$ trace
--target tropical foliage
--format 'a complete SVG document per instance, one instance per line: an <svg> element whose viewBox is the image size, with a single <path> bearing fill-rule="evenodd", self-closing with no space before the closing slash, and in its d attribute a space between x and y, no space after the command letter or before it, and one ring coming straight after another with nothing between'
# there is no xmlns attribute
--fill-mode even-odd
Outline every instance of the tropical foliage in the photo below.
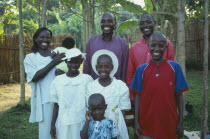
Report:
<svg viewBox="0 0 210 139"><path fill-rule="evenodd" d="M165 1L163 0L144 0L145 4L145 7L141 7L141 6L127 0L105 0L107 1L99 0L87 0L87 4L92 4L91 7L94 8L94 28L93 35L101 32L99 24L100 24L100 18L103 13L107 11L110 11L116 14L117 18L118 25L117 34L122 35L130 35L132 28L136 28L138 24L138 19L141 14L147 12L151 13L160 12L169 13L167 14L154 14L157 21L157 25L159 25L159 29L164 32L167 22L166 21L174 22L176 19L170 14L176 14L176 8L174 8L176 1L172 0ZM85 0L52 0L47 3L47 26L52 29L55 34L60 33L67 34L65 33L71 34L74 36L78 43L77 45L82 46L77 40L82 38L81 33L85 33L82 29L83 23L83 13L85 12L82 3ZM23 0L23 28L24 34L30 33L31 34L40 26L41 22L41 17L43 5L43 0ZM0 34L7 34L18 33L18 15L17 0L5 0L0 2L0 6L4 13L2 16L0 13ZM186 0L187 19L193 19L197 18L202 19L203 17L204 4L204 0Z"/></svg>

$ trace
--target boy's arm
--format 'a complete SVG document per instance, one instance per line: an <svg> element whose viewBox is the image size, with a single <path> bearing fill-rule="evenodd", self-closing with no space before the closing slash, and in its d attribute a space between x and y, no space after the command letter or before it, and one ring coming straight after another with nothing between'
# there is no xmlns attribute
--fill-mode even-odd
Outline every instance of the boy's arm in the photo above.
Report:
<svg viewBox="0 0 210 139"><path fill-rule="evenodd" d="M58 115L59 106L58 103L54 103L53 115L52 118L51 125L51 129L50 133L52 138L54 139L58 138L56 136L56 130L55 123L57 119Z"/></svg>
<svg viewBox="0 0 210 139"><path fill-rule="evenodd" d="M134 131L138 138L139 136L140 138L141 133L141 129L139 123L139 108L140 106L139 105L141 97L138 95L136 95L135 100L135 107L134 122L135 125L134 126Z"/></svg>
<svg viewBox="0 0 210 139"><path fill-rule="evenodd" d="M88 121L86 120L85 124L82 130L81 132L80 130L80 133L81 139L87 139L88 137L88 128L90 121Z"/></svg>
<svg viewBox="0 0 210 139"><path fill-rule="evenodd" d="M87 111L86 114L86 119L85 124L83 128L80 132L81 139L87 139L88 137L88 129L91 118L90 113L90 111Z"/></svg>
<svg viewBox="0 0 210 139"><path fill-rule="evenodd" d="M182 93L178 95L176 95L176 99L178 107L179 118L178 121L179 119L176 131L176 133L178 137L182 137L183 135L183 116L184 106L183 93Z"/></svg>

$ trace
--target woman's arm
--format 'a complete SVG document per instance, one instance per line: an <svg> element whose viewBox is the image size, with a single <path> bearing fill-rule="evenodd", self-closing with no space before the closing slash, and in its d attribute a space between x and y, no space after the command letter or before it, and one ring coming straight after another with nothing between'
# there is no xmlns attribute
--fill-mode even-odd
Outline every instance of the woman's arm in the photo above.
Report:
<svg viewBox="0 0 210 139"><path fill-rule="evenodd" d="M36 82L41 79L47 75L49 71L62 61L61 59L66 55L63 53L56 55L50 63L42 69L41 69L38 71L36 73L32 79L33 82Z"/></svg>

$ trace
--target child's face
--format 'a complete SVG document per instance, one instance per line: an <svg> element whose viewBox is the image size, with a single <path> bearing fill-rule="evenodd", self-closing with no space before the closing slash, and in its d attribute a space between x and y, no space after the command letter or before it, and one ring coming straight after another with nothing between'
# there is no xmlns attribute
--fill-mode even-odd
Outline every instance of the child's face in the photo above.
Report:
<svg viewBox="0 0 210 139"><path fill-rule="evenodd" d="M71 60L69 61L66 60L66 63L68 68L71 73L77 73L81 64L83 61L82 56L79 56L71 58Z"/></svg>
<svg viewBox="0 0 210 139"><path fill-rule="evenodd" d="M96 66L96 69L101 79L104 79L109 78L110 73L113 69L113 66L111 60L105 57L103 57L99 59Z"/></svg>
<svg viewBox="0 0 210 139"><path fill-rule="evenodd" d="M104 103L100 103L98 104L93 102L92 104L89 104L89 108L88 106L90 113L91 111L91 117L94 119L92 120L99 121L101 120L104 119L104 116L107 105Z"/></svg>
<svg viewBox="0 0 210 139"><path fill-rule="evenodd" d="M163 59L163 55L166 48L167 47L166 40L164 40L164 38L160 36L160 37L158 36L156 37L155 37L151 40L149 42L149 49L150 53L152 56L152 61L156 63L158 63L162 61Z"/></svg>

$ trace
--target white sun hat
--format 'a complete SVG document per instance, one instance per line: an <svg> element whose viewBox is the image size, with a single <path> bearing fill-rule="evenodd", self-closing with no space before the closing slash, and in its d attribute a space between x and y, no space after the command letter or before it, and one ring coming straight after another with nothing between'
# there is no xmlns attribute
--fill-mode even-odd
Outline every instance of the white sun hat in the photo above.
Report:
<svg viewBox="0 0 210 139"><path fill-rule="evenodd" d="M72 48L68 50L67 50L65 54L65 57L61 59L63 60L66 60L66 58L68 62L69 60L70 62L71 58L76 57L80 55L82 56L82 58L86 59L85 55L87 54L81 52L78 48Z"/></svg>
<svg viewBox="0 0 210 139"><path fill-rule="evenodd" d="M93 69L96 74L99 75L96 69L97 61L98 57L102 55L107 55L111 57L113 66L113 69L110 73L110 77L113 77L117 71L118 69L118 64L119 66L118 60L115 54L111 51L104 49L102 49L97 51L93 54L91 62L92 66Z"/></svg>

